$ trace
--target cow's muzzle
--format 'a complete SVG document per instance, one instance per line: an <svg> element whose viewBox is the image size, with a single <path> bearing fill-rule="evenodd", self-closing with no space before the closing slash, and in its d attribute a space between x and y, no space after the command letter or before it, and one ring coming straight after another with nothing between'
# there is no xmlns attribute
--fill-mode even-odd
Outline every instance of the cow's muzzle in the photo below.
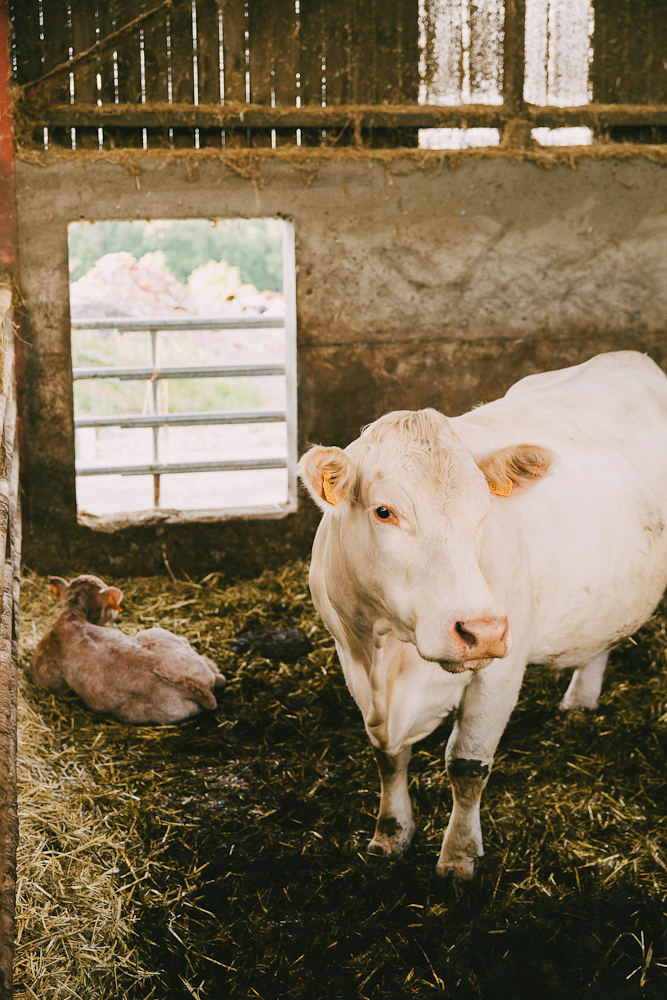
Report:
<svg viewBox="0 0 667 1000"><path fill-rule="evenodd" d="M506 616L487 616L478 618L455 622L452 628L451 639L457 653L457 659L467 662L505 657L510 650L510 629L509 622Z"/></svg>

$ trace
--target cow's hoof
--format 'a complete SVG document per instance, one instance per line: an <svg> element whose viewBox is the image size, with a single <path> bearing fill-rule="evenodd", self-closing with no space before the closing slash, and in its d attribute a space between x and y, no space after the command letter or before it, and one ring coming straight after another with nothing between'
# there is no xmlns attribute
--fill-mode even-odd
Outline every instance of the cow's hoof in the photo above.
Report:
<svg viewBox="0 0 667 1000"><path fill-rule="evenodd" d="M564 697L558 706L559 712L566 713L574 711L595 711L599 707L597 698L594 700L587 703L583 701L571 699L567 701Z"/></svg>
<svg viewBox="0 0 667 1000"><path fill-rule="evenodd" d="M367 847L367 853L376 856L383 856L389 859L394 859L403 855L409 846L409 842L394 842L384 838L374 837Z"/></svg>
<svg viewBox="0 0 667 1000"><path fill-rule="evenodd" d="M445 861L439 860L436 866L436 874L442 877L453 876L456 880L465 881L469 881L473 878L476 858L466 857L462 857Z"/></svg>

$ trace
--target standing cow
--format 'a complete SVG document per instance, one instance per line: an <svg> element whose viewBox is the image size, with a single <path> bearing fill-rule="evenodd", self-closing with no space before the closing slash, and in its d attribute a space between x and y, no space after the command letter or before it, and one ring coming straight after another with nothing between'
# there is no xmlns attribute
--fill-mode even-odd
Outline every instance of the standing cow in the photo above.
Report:
<svg viewBox="0 0 667 1000"><path fill-rule="evenodd" d="M347 684L362 713L379 766L382 790L376 830L368 851L394 857L406 850L414 831L406 774L412 745L432 732L448 713L458 710L445 755L454 802L436 870L468 879L483 851L479 807L497 746L518 696L527 663L576 668L560 708L595 708L610 648L648 619L667 583L667 378L649 357L630 351L600 355L576 367L523 378L501 399L449 420L434 409L391 412L370 425L347 449L314 447L300 460L300 477L324 515L314 543L310 580L313 601L336 642Z"/></svg>

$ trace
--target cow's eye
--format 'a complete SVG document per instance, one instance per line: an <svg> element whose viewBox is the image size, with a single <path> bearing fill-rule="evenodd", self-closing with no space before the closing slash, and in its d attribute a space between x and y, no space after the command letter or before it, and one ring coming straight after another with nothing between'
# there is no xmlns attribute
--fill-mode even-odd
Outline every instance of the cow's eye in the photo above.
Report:
<svg viewBox="0 0 667 1000"><path fill-rule="evenodd" d="M375 509L376 516L383 520L389 520L395 516L391 510L385 506L380 506Z"/></svg>

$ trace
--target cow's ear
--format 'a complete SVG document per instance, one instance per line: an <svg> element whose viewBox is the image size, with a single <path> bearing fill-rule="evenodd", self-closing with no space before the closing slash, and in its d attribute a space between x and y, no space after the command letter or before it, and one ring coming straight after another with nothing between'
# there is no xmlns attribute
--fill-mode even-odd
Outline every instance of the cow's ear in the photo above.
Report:
<svg viewBox="0 0 667 1000"><path fill-rule="evenodd" d="M68 582L63 578L56 576L48 576L51 591L55 597L61 600L65 599L67 588L68 590Z"/></svg>
<svg viewBox="0 0 667 1000"><path fill-rule="evenodd" d="M352 494L357 476L356 469L351 459L341 448L314 446L301 458L298 468L299 476L316 504L324 511L340 506Z"/></svg>
<svg viewBox="0 0 667 1000"><path fill-rule="evenodd" d="M478 465L485 476L491 492L501 496L507 496L519 494L528 490L548 472L555 458L554 454L547 448L537 445L520 444L505 447L478 461Z"/></svg>

